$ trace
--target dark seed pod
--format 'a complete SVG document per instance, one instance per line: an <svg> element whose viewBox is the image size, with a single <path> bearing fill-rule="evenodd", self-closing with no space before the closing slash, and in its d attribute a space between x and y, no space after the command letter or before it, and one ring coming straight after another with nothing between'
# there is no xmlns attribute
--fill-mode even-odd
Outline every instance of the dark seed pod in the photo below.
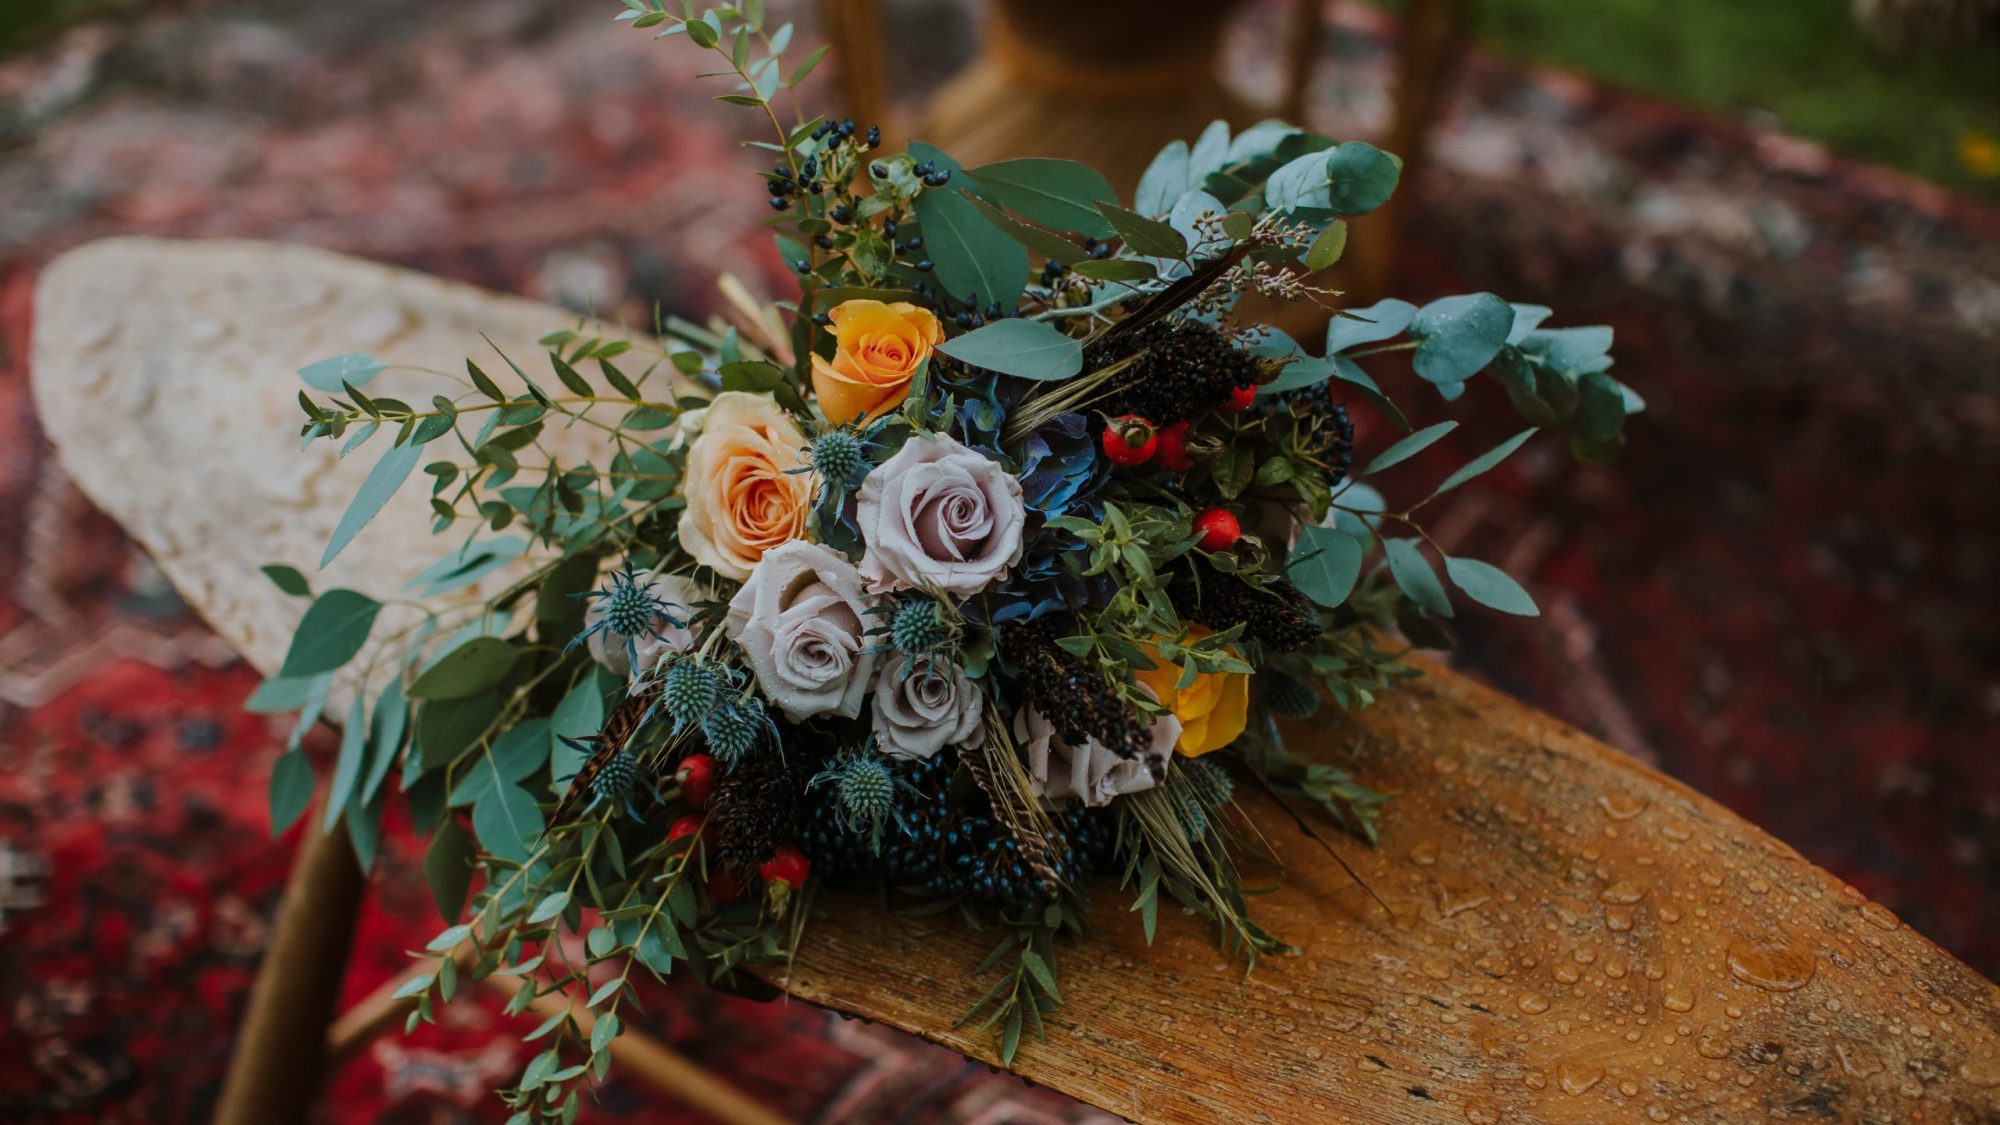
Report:
<svg viewBox="0 0 2000 1125"><path fill-rule="evenodd" d="M1086 350L1085 369L1099 368L1143 351L1142 355L1118 380L1119 389L1106 398L1100 408L1106 415L1138 414L1159 424L1194 419L1228 401L1233 390L1258 383L1261 373L1257 358L1234 344L1227 335L1206 324L1186 319L1168 319L1098 344Z"/></svg>
<svg viewBox="0 0 2000 1125"><path fill-rule="evenodd" d="M1011 624L1002 629L999 639L1000 652L1019 672L1025 682L1029 699L1069 745L1080 746L1092 738L1124 759L1138 757L1151 747L1151 735L1135 709L1120 698L1104 676L1056 644L1054 635L1042 624Z"/></svg>

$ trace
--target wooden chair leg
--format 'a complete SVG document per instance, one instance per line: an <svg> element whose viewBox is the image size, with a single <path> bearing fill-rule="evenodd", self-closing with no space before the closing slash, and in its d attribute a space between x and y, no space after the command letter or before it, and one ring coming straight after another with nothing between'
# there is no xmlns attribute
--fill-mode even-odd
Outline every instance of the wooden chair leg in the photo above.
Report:
<svg viewBox="0 0 2000 1125"><path fill-rule="evenodd" d="M324 1068L327 1029L335 1013L366 883L343 824L326 833L319 829L317 804L309 811L305 835L284 893L272 936L238 1031L214 1120L219 1125L269 1125L307 1120Z"/></svg>

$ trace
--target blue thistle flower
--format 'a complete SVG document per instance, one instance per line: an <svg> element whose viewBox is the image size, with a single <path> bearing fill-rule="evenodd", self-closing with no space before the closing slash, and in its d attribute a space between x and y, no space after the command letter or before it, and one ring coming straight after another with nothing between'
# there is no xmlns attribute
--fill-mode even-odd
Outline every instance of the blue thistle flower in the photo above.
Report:
<svg viewBox="0 0 2000 1125"><path fill-rule="evenodd" d="M848 833L868 836L871 851L880 854L882 833L892 821L902 828L899 794L915 795L909 784L898 777L887 759L874 750L872 737L869 744L859 749L844 751L809 782L809 788L830 788L836 820Z"/></svg>
<svg viewBox="0 0 2000 1125"><path fill-rule="evenodd" d="M763 737L777 738L776 726L761 698L752 695L723 701L715 706L701 721L701 730L712 754L726 766L734 766L753 750Z"/></svg>
<svg viewBox="0 0 2000 1125"><path fill-rule="evenodd" d="M729 669L719 663L698 657L673 661L667 668L662 685L662 703L673 720L676 733L701 724L721 699L725 688L732 684L733 677Z"/></svg>
<svg viewBox="0 0 2000 1125"><path fill-rule="evenodd" d="M606 634L623 643L633 665L638 663L636 640L642 636L661 637L660 626L685 627L686 621L675 613L676 605L654 593L650 584L642 585L631 561L627 560L621 569L613 571L604 587L575 595L602 608L602 617L572 638L566 647L565 652L597 635Z"/></svg>

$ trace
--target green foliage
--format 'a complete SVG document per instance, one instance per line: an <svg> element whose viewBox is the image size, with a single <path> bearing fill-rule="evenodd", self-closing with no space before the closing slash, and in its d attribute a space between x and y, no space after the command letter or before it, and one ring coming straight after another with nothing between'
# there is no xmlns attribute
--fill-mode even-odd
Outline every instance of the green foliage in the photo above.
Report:
<svg viewBox="0 0 2000 1125"><path fill-rule="evenodd" d="M1080 372L1084 360L1081 343L1044 322L1008 318L995 322L945 342L939 350L970 365L1014 376L1041 381L1062 380L1074 377Z"/></svg>
<svg viewBox="0 0 2000 1125"><path fill-rule="evenodd" d="M357 655L366 642L381 605L373 599L352 590L335 589L319 596L307 610L296 630L279 673L282 678L294 679L335 671Z"/></svg>
<svg viewBox="0 0 2000 1125"><path fill-rule="evenodd" d="M958 299L975 296L980 307L992 301L1007 309L1018 301L1028 281L1029 263L1026 249L985 219L962 191L955 190L924 191L915 201L915 212L924 233L926 250L934 264L935 276L945 292Z"/></svg>

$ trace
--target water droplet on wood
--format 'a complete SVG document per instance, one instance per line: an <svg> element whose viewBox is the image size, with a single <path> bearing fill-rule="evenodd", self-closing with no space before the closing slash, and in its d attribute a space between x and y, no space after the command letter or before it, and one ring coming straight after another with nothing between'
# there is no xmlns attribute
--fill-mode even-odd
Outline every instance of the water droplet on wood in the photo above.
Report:
<svg viewBox="0 0 2000 1125"><path fill-rule="evenodd" d="M1731 975L1742 982L1770 991L1789 992L1803 987L1813 978L1817 963L1813 953L1790 940L1777 944L1765 944L1738 939L1730 942L1727 949L1727 961Z"/></svg>
<svg viewBox="0 0 2000 1125"><path fill-rule="evenodd" d="M1558 1067L1558 1078L1561 1089L1570 1096L1580 1096L1595 1086L1605 1076L1603 1067L1594 1063L1565 1061Z"/></svg>

